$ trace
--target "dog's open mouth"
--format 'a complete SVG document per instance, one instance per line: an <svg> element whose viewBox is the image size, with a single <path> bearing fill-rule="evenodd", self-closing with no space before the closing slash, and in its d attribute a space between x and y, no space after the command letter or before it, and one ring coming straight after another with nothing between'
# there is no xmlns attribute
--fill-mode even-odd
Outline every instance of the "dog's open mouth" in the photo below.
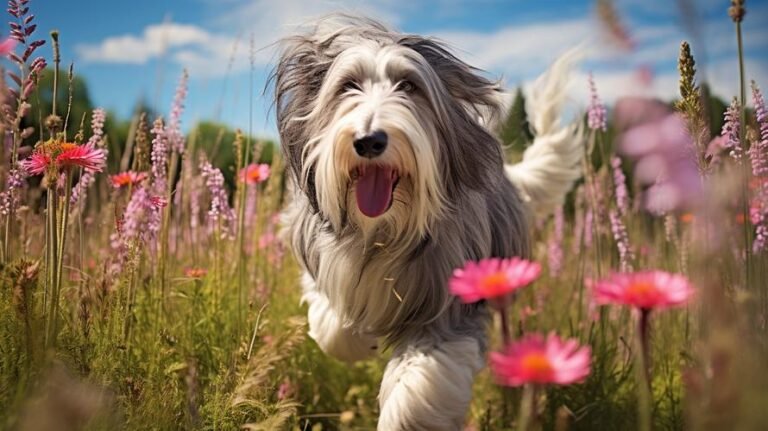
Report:
<svg viewBox="0 0 768 431"><path fill-rule="evenodd" d="M358 167L355 174L357 180L355 187L356 199L359 210L367 217L375 218L385 213L391 206L393 202L393 194L399 180L399 176L397 171L391 167L371 164Z"/></svg>

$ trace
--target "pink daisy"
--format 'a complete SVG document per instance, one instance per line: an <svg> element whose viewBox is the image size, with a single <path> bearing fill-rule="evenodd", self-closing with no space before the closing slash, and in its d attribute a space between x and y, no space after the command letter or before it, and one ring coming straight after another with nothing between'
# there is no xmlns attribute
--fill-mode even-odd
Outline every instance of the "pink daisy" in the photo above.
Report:
<svg viewBox="0 0 768 431"><path fill-rule="evenodd" d="M56 170L62 168L79 166L88 172L99 172L104 169L106 156L103 150L86 145L80 145L72 143L65 143L54 140L49 140L38 147L29 158L21 162L21 165L29 175L39 175L44 173L48 169L54 169L51 173L56 174Z"/></svg>
<svg viewBox="0 0 768 431"><path fill-rule="evenodd" d="M684 276L660 271L645 271L633 273L615 273L605 279L595 282L588 280L587 284L592 289L595 300L598 304L619 304L633 306L645 310L656 308L665 308L683 305L690 299L694 291L692 285Z"/></svg>
<svg viewBox="0 0 768 431"><path fill-rule="evenodd" d="M577 340L573 339L564 340L551 332L545 339L541 334L530 334L518 341L508 344L503 352L491 352L490 357L491 368L499 384L510 386L521 386L528 383L566 385L583 381L590 374L590 347L579 345Z"/></svg>
<svg viewBox="0 0 768 431"><path fill-rule="evenodd" d="M486 299L498 299L517 290L529 284L540 276L541 266L537 263L515 257L508 259L491 258L483 259L478 262L468 261L463 268L456 268L449 282L449 288L451 293L460 297L464 303L471 303Z"/></svg>
<svg viewBox="0 0 768 431"><path fill-rule="evenodd" d="M51 159L50 156L43 152L39 151L34 151L31 156L24 160L20 162L22 169L29 175L38 175L43 174L48 167L51 163Z"/></svg>
<svg viewBox="0 0 768 431"><path fill-rule="evenodd" d="M243 181L243 180L248 184L257 184L266 181L270 175L270 166L267 164L255 164L255 163L247 166L240 171L240 180Z"/></svg>
<svg viewBox="0 0 768 431"><path fill-rule="evenodd" d="M61 145L61 150L56 157L56 163L61 167L74 166L78 166L89 172L101 172L105 165L105 152L101 149L86 145L78 145L69 143L65 143Z"/></svg>

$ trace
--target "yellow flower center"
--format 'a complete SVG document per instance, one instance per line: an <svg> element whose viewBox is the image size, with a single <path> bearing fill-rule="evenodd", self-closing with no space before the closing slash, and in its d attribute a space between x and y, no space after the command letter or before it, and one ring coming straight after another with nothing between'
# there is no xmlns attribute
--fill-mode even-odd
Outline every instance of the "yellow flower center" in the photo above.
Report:
<svg viewBox="0 0 768 431"><path fill-rule="evenodd" d="M525 371L535 379L546 379L550 378L554 370L554 369L550 361L544 353L531 353L523 358L522 362L522 366Z"/></svg>
<svg viewBox="0 0 768 431"><path fill-rule="evenodd" d="M508 283L507 275L499 271L485 276L481 280L479 284L480 286L480 290L484 293L492 296L501 294L505 292L505 288Z"/></svg>
<svg viewBox="0 0 768 431"><path fill-rule="evenodd" d="M629 285L627 289L627 293L632 296L637 297L645 297L650 296L656 293L656 289L654 285L646 281L638 281Z"/></svg>

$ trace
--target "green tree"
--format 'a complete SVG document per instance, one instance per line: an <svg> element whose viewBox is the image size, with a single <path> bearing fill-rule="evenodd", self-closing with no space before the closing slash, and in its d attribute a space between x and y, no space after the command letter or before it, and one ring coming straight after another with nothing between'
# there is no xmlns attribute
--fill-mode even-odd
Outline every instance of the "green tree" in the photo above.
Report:
<svg viewBox="0 0 768 431"><path fill-rule="evenodd" d="M525 99L522 90L519 86L515 93L514 99L505 119L500 126L499 133L499 137L506 150L507 154L514 156L519 156L530 143L533 138L529 125L525 108Z"/></svg>

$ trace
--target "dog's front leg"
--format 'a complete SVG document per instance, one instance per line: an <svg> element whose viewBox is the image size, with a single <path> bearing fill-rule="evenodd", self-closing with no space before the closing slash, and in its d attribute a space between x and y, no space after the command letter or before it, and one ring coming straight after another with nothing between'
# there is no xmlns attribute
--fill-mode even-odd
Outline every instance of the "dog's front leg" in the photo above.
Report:
<svg viewBox="0 0 768 431"><path fill-rule="evenodd" d="M376 338L358 333L352 328L344 325L342 318L332 307L326 295L318 290L314 281L309 274L305 274L302 280L304 291L302 301L308 303L309 307L308 312L309 336L315 340L323 352L343 361L352 362L366 359L372 356L377 352L378 344Z"/></svg>
<svg viewBox="0 0 768 431"><path fill-rule="evenodd" d="M457 337L446 341L438 341L422 339L407 343L396 349L385 370L379 395L380 415L378 426L378 431L431 430L462 430L466 413L471 399L474 376L482 367L484 362L478 340L471 337Z"/></svg>

